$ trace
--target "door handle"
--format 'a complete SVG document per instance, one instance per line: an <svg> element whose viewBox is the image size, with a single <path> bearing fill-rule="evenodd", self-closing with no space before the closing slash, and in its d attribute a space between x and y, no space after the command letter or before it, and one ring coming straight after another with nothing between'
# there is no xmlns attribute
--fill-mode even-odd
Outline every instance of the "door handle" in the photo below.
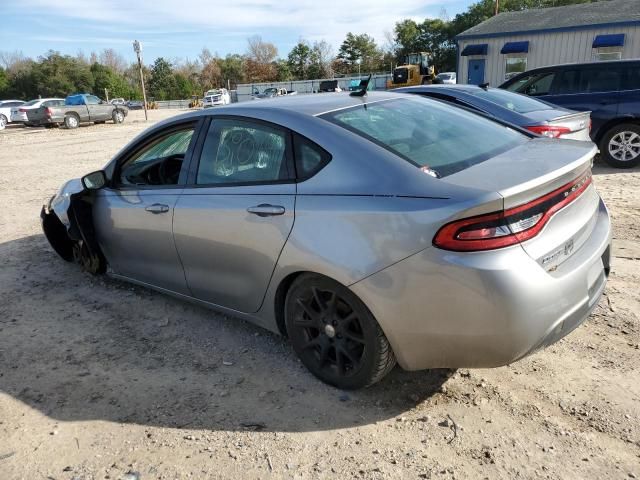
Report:
<svg viewBox="0 0 640 480"><path fill-rule="evenodd" d="M260 204L260 205L248 207L246 212L257 215L261 217L283 215L285 212L285 208L282 206L266 204Z"/></svg>
<svg viewBox="0 0 640 480"><path fill-rule="evenodd" d="M146 211L154 214L165 213L169 211L169 206L164 204L163 204L156 203L146 207L145 208Z"/></svg>

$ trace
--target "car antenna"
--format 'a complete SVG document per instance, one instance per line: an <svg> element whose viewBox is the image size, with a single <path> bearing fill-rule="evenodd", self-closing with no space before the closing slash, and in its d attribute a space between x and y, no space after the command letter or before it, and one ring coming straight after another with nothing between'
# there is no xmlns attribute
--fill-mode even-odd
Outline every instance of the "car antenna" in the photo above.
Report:
<svg viewBox="0 0 640 480"><path fill-rule="evenodd" d="M481 89L488 90L489 84L490 83L487 82L483 83L478 85Z"/></svg>
<svg viewBox="0 0 640 480"><path fill-rule="evenodd" d="M359 83L360 90L350 92L350 96L352 96L361 97L366 95L369 83L373 75L369 74L368 78L365 80L360 80L360 85Z"/></svg>

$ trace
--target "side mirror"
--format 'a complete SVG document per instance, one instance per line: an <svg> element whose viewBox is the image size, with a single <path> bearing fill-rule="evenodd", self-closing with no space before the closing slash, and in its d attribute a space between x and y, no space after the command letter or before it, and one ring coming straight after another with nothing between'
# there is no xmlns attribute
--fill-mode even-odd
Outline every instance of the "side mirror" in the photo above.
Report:
<svg viewBox="0 0 640 480"><path fill-rule="evenodd" d="M83 176L81 180L84 187L88 190L97 190L105 186L107 182L106 176L104 171L100 170L88 174Z"/></svg>

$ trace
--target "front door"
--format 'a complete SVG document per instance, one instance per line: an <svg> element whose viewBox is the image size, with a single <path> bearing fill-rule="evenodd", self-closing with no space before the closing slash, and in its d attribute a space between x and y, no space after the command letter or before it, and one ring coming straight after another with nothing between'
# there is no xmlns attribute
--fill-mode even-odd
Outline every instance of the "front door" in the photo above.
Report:
<svg viewBox="0 0 640 480"><path fill-rule="evenodd" d="M484 83L485 69L485 59L468 59L468 76L467 83L471 85L479 85Z"/></svg>
<svg viewBox="0 0 640 480"><path fill-rule="evenodd" d="M87 95L85 98L87 108L90 121L101 121L110 119L107 114L107 105L100 105L100 99L93 95Z"/></svg>
<svg viewBox="0 0 640 480"><path fill-rule="evenodd" d="M174 235L177 249L183 265L188 286L195 298L246 313L256 312L260 307L276 264L293 225L296 187L294 183L288 132L276 126L250 120L229 118L219 119L214 117L205 137L198 165L194 170L190 184L186 186L175 207L174 220Z"/></svg>
<svg viewBox="0 0 640 480"><path fill-rule="evenodd" d="M188 295L184 272L177 253L173 237L172 224L175 206L182 188L179 181L184 159L191 153L195 127L193 123L172 126L142 142L143 146L125 157L115 173L112 186L98 191L93 211L94 223L100 246L111 268L115 273L153 286Z"/></svg>

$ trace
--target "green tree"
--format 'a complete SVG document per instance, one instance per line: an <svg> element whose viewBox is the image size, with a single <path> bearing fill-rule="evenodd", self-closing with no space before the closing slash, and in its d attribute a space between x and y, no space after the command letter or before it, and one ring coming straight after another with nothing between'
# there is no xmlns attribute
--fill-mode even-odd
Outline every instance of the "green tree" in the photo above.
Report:
<svg viewBox="0 0 640 480"><path fill-rule="evenodd" d="M0 67L0 98L4 97L5 93L9 86L9 78L4 68Z"/></svg>
<svg viewBox="0 0 640 480"><path fill-rule="evenodd" d="M166 100L171 99L172 94L176 93L176 87L177 87L171 64L162 57L158 57L155 61L151 69L148 88L150 97L151 97L157 100Z"/></svg>
<svg viewBox="0 0 640 480"><path fill-rule="evenodd" d="M123 75L118 74L109 67L95 62L90 68L94 81L94 85L92 90L94 94L104 98L106 89L110 98L115 98L119 97L126 98L131 98L131 88L127 82Z"/></svg>
<svg viewBox="0 0 640 480"><path fill-rule="evenodd" d="M34 62L31 67L30 72L23 76L23 86L25 90L25 97L34 98L40 95L44 97L53 96L64 96L74 93L92 92L94 81L89 66L81 62L76 58L53 51L49 51L45 56L39 57L38 62Z"/></svg>
<svg viewBox="0 0 640 480"><path fill-rule="evenodd" d="M240 83L243 83L247 81L246 71L245 69L246 59L242 56L238 54L229 54L224 59L220 59L218 63L220 67L223 83L226 87L230 83L233 87Z"/></svg>
<svg viewBox="0 0 640 480"><path fill-rule="evenodd" d="M380 69L381 65L382 52L378 48L373 38L366 34L354 34L349 32L340 47L337 59L353 73L357 68L357 62L360 62L360 68L361 72L371 72Z"/></svg>
<svg viewBox="0 0 640 480"><path fill-rule="evenodd" d="M310 61L311 48L306 41L300 40L296 46L295 45L288 55L288 59L287 61L289 70L292 76L297 80L302 80L308 78L306 76Z"/></svg>

